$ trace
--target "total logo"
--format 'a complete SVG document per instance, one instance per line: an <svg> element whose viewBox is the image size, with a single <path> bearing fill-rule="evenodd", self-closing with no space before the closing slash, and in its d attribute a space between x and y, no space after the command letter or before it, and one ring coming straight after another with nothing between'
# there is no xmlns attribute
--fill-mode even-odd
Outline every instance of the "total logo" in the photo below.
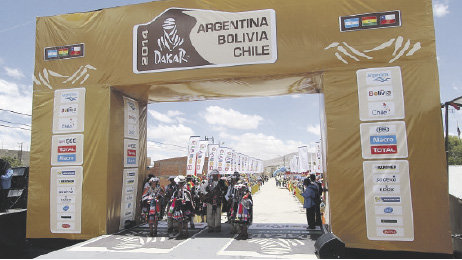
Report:
<svg viewBox="0 0 462 260"><path fill-rule="evenodd" d="M386 154L397 154L398 152L398 150L397 145L385 145L383 146L371 146L371 154L375 155Z"/></svg>
<svg viewBox="0 0 462 260"><path fill-rule="evenodd" d="M72 145L70 146L58 146L58 153L76 153L76 145Z"/></svg>

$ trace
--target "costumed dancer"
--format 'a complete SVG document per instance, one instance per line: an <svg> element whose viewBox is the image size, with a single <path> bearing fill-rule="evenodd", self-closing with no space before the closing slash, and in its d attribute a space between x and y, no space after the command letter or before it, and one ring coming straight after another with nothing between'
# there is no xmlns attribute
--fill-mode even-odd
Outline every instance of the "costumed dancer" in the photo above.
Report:
<svg viewBox="0 0 462 260"><path fill-rule="evenodd" d="M164 195L164 190L159 184L159 178L155 177L150 179L149 184L150 182L150 188L148 191L147 198L149 206L148 218L150 231L150 236L156 236L157 234L158 221L159 221L161 214L161 209L162 199Z"/></svg>
<svg viewBox="0 0 462 260"><path fill-rule="evenodd" d="M151 193L151 184L153 180L154 176L153 176L149 178L144 185L143 190L141 201L141 216L143 224L148 222L148 215L150 203L149 197Z"/></svg>
<svg viewBox="0 0 462 260"><path fill-rule="evenodd" d="M197 205L196 202L198 196L194 181L194 176L192 175L187 175L186 180L186 187L189 192L190 192L192 199L192 204L195 206ZM195 228L194 221L196 211L195 207L192 210L190 217L189 216L190 220L189 222L190 224L190 228L193 229Z"/></svg>
<svg viewBox="0 0 462 260"><path fill-rule="evenodd" d="M248 239L248 227L252 223L253 213L253 202L252 198L251 193L247 185L243 184L238 184L234 186L235 192L235 198L237 202L237 208L235 212L234 224L237 224L239 227L239 235L234 239L240 240L244 240Z"/></svg>
<svg viewBox="0 0 462 260"><path fill-rule="evenodd" d="M234 173L231 177L231 178L225 198L227 202L228 206L228 210L227 215L228 223L232 224L235 217L235 212L234 212L237 208L237 202L235 199L234 194L235 192L234 187L237 183L239 180L240 176L238 172L234 172ZM232 225L232 228L231 233L233 234L237 233L237 228L236 230L235 225Z"/></svg>
<svg viewBox="0 0 462 260"><path fill-rule="evenodd" d="M169 215L168 209L169 211L172 201L172 199L173 195L177 188L177 185L175 181L175 176L170 176L168 180L171 182L165 187L164 205L163 207L167 206L166 207L167 211L167 222L168 232L170 235L173 231L173 220L171 212Z"/></svg>
<svg viewBox="0 0 462 260"><path fill-rule="evenodd" d="M194 207L191 194L184 185L186 180L184 176L179 176L175 178L175 182L179 185L177 189L173 195L173 199L171 207L172 216L173 220L177 225L178 234L175 239L181 239L189 237L188 230L188 223L192 214Z"/></svg>
<svg viewBox="0 0 462 260"><path fill-rule="evenodd" d="M205 190L206 194L205 196L207 204L207 216L208 232L221 232L221 201L223 194L222 185L219 185L218 177L219 173L217 170L213 170L210 174L207 181Z"/></svg>

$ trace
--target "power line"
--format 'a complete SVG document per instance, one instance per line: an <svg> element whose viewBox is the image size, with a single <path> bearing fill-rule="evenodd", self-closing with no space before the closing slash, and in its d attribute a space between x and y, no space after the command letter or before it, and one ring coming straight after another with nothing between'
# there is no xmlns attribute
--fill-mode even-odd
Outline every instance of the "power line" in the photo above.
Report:
<svg viewBox="0 0 462 260"><path fill-rule="evenodd" d="M13 111L14 110L2 109L0 107L0 111L4 111L8 112L22 115L27 116L32 116L32 115L19 112Z"/></svg>
<svg viewBox="0 0 462 260"><path fill-rule="evenodd" d="M168 145L177 147L187 150L187 149L186 147L173 144L162 143L162 142L151 140L148 139L147 141L160 144L164 145Z"/></svg>
<svg viewBox="0 0 462 260"><path fill-rule="evenodd" d="M30 129L28 129L20 127L9 126L0 124L0 127L14 128L19 129L30 131L32 130Z"/></svg>
<svg viewBox="0 0 462 260"><path fill-rule="evenodd" d="M22 125L26 126L31 127L31 125L19 123L12 122L4 120L2 120L0 119L1 122L12 124Z"/></svg>

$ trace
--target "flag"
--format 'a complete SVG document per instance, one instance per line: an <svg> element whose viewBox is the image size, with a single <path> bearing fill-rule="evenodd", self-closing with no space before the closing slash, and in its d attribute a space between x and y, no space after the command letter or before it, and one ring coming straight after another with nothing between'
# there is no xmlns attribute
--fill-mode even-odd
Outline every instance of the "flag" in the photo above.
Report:
<svg viewBox="0 0 462 260"><path fill-rule="evenodd" d="M459 139L460 139L461 131L458 125L457 126L457 131Z"/></svg>
<svg viewBox="0 0 462 260"><path fill-rule="evenodd" d="M47 57L50 58L57 58L58 56L58 51L54 49L52 50L47 50Z"/></svg>
<svg viewBox="0 0 462 260"><path fill-rule="evenodd" d="M359 18L351 18L349 19L345 19L344 22L345 28L350 28L359 27Z"/></svg>
<svg viewBox="0 0 462 260"><path fill-rule="evenodd" d="M383 25L388 24L392 24L396 23L396 15L394 14L390 14L388 15L384 15L380 16L380 24Z"/></svg>
<svg viewBox="0 0 462 260"><path fill-rule="evenodd" d="M366 17L362 17L362 25L365 26L370 26L377 25L377 17L375 16L370 16Z"/></svg>
<svg viewBox="0 0 462 260"><path fill-rule="evenodd" d="M218 164L217 162L219 145L217 144L209 144L208 147L208 152L209 156L208 163L208 168L207 172L209 175L212 171L213 170L218 168Z"/></svg>
<svg viewBox="0 0 462 260"><path fill-rule="evenodd" d="M68 56L69 52L69 49L67 48L62 48L58 50L58 53L60 57L64 56Z"/></svg>
<svg viewBox="0 0 462 260"><path fill-rule="evenodd" d="M196 157L196 168L195 175L202 175L204 163L205 163L205 159L209 142L210 141L205 140L201 140L200 142L199 140L199 146Z"/></svg>
<svg viewBox="0 0 462 260"><path fill-rule="evenodd" d="M81 47L79 46L74 46L72 47L71 48L71 56L77 56L81 54Z"/></svg>
<svg viewBox="0 0 462 260"><path fill-rule="evenodd" d="M301 173L306 172L309 170L308 147L306 146L301 146L303 147L298 147L299 167L300 174Z"/></svg>
<svg viewBox="0 0 462 260"><path fill-rule="evenodd" d="M186 175L194 175L195 173L195 168L197 156L197 154L199 146L200 137L198 136L191 136L189 142L188 146L187 165Z"/></svg>

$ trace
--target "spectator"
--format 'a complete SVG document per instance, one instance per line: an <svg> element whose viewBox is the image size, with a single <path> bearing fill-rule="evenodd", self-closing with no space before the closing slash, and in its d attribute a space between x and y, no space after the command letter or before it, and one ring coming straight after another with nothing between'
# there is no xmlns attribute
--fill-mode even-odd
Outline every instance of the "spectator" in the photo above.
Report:
<svg viewBox="0 0 462 260"><path fill-rule="evenodd" d="M303 206L306 210L306 215L308 224L308 228L306 229L315 229L315 197L317 196L318 190L316 185L311 183L310 178L305 178L304 181L305 191L301 194L304 198L304 202Z"/></svg>
<svg viewBox="0 0 462 260"><path fill-rule="evenodd" d="M0 212L6 211L7 207L7 198L9 190L11 187L11 181L13 174L12 168L11 170L10 168L10 164L6 161L2 159L0 159L0 168L1 182L0 189L1 187L0 198Z"/></svg>
<svg viewBox="0 0 462 260"><path fill-rule="evenodd" d="M322 218L320 210L321 198L323 190L322 187L321 183L318 182L317 183L315 174L311 174L310 177L310 181L317 186L317 191L318 189L315 199L315 225L321 227L322 223Z"/></svg>

